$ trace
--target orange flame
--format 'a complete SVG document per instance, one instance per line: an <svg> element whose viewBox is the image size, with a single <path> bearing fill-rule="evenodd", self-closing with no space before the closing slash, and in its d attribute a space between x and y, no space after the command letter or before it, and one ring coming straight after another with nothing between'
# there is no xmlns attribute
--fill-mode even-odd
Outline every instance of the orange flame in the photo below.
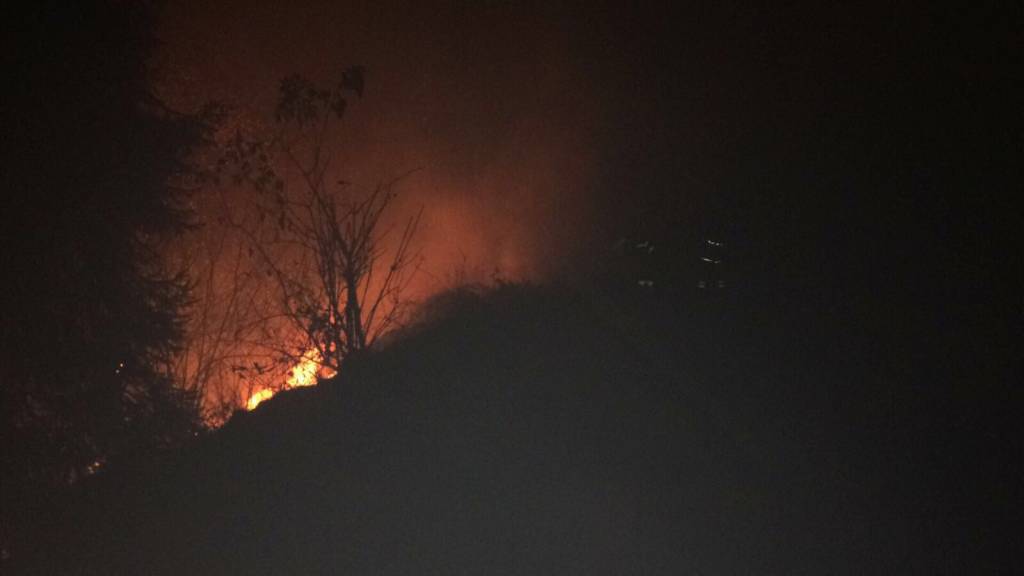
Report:
<svg viewBox="0 0 1024 576"><path fill-rule="evenodd" d="M269 388L264 388L253 393L248 399L246 405L246 409L251 411L257 407L262 402L268 399L274 395L274 391Z"/></svg>
<svg viewBox="0 0 1024 576"><path fill-rule="evenodd" d="M306 351L296 364L289 370L287 379L283 388L285 390L293 388L312 386L317 384L318 375L322 374L328 377L333 375L335 371L322 367L322 357L316 347ZM271 388L263 388L251 394L246 403L246 409L252 411L262 402L272 397L277 391Z"/></svg>

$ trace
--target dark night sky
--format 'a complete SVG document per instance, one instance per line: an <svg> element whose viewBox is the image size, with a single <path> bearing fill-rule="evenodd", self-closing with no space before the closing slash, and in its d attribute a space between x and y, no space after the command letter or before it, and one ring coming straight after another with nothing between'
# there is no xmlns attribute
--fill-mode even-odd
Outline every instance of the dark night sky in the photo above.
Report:
<svg viewBox="0 0 1024 576"><path fill-rule="evenodd" d="M562 267L569 252L612 242L620 235L655 236L667 243L679 241L679 231L707 228L732 237L766 271L796 267L780 273L790 278L848 257L850 237L871 241L858 227L871 199L860 191L877 187L891 169L892 142L884 135L884 84L891 65L892 30L880 15L833 9L777 11L729 4L679 10L598 5L556 8L495 3L459 4L412 10L386 3L354 7L313 3L285 12L267 3L172 3L162 32L168 45L167 79L172 97L192 103L213 97L256 108L275 92L275 79L294 69L322 75L343 61L363 61L371 71L371 91L351 121L360 167L368 176L413 165L426 167L420 194L430 204L448 200L484 220L493 244L510 244L541 273Z"/></svg>

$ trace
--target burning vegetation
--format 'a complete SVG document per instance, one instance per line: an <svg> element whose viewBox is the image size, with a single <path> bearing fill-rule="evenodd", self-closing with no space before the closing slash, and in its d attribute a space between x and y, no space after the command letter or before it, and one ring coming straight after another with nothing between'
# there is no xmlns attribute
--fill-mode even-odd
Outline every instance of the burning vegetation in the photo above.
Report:
<svg viewBox="0 0 1024 576"><path fill-rule="evenodd" d="M337 373L334 369L324 366L319 351L314 348L307 351L300 359L288 372L284 385L278 390L272 387L262 388L252 393L246 401L245 406L247 410L253 410L262 402L272 397L279 391L317 385L319 378L331 378Z"/></svg>

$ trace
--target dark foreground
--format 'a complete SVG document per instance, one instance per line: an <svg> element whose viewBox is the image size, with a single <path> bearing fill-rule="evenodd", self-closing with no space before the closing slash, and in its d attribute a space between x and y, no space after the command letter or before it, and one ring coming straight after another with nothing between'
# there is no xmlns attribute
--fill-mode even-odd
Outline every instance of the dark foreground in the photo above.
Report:
<svg viewBox="0 0 1024 576"><path fill-rule="evenodd" d="M999 460L978 455L973 437L914 422L911 410L888 383L870 347L852 337L795 329L776 316L714 302L680 303L670 312L644 309L642 301L507 286L485 295L468 291L442 298L422 322L382 350L353 360L341 376L318 386L284 393L182 452L154 463L108 471L50 511L40 511L38 530L24 536L12 567L28 573L196 575L253 574L525 574L784 574L981 573L1003 567L1016 537L995 528L1012 514L1013 485L1005 472L984 469Z"/></svg>

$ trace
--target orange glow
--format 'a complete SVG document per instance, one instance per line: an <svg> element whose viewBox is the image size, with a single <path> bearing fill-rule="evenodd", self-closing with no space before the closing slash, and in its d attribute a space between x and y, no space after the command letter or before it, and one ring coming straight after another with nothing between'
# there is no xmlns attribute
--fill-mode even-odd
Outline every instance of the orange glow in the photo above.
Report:
<svg viewBox="0 0 1024 576"><path fill-rule="evenodd" d="M539 282L568 273L565 262L590 262L590 234L601 240L605 214L600 210L602 163L608 140L593 128L618 108L618 99L605 100L604 79L579 67L575 44L556 22L530 12L508 20L489 10L458 12L480 26L467 26L459 44L481 48L466 60L447 42L423 42L430 30L417 11L402 11L384 45L379 45L377 4L324 3L324 22L344 21L360 56L343 64L363 64L373 71L366 97L348 102L352 106L328 137L331 160L325 183L347 181L355 194L405 174L396 184L397 197L381 221L381 236L382 266L392 253L406 219L424 210L411 252L419 257L409 270L418 269L400 298L410 305L462 284L492 284L495 280ZM335 80L337 64L306 56L337 51L336 28L311 28L303 18L236 18L213 3L170 3L160 19L160 36L168 38L155 55L165 65L152 75L153 90L171 109L198 110L210 100L235 104L212 136L216 143L199 161L212 167L236 133L257 138L274 136L277 80L299 71L318 83ZM239 384L230 364L249 364L267 351L249 343L265 338L255 319L275 314L279 298L273 282L264 282L235 231L217 222L247 222L256 215L249 186L224 183L195 198L197 216L204 224L184 240L189 270L216 270L200 298L211 314L196 314L189 345L202 352L223 339L227 344L211 353L233 359L209 379L208 400L213 407L225 396L241 402L254 390L265 399L264 387L283 389L286 379L312 384L316 381L300 360L289 375L276 368L266 381ZM304 191L303 178L286 163L278 167L289 191ZM281 334L271 349L297 341L284 322L267 333ZM515 60L511 68L465 64L491 62L494 58ZM292 35L304 41L268 46L263 38L286 38ZM472 85L474 90L445 90L437 87ZM278 262L291 262L291 254L278 256ZM506 36L520 39L512 44L499 41ZM263 11L273 3L257 3ZM237 325L247 326L239 337Z"/></svg>
<svg viewBox="0 0 1024 576"><path fill-rule="evenodd" d="M262 402L268 399L274 395L274 391L270 388L266 388L253 393L248 399L246 405L246 409L251 411L257 407Z"/></svg>
<svg viewBox="0 0 1024 576"><path fill-rule="evenodd" d="M318 350L314 348L304 353L301 359L290 369L283 389L312 386L316 384L318 376L322 375L326 377L333 376L335 372L331 369L322 367L322 357ZM262 402L272 397L277 392L271 388L263 388L251 394L246 403L246 409L251 411Z"/></svg>
<svg viewBox="0 0 1024 576"><path fill-rule="evenodd" d="M289 372L289 376L286 382L286 388L311 386L317 384L317 377L321 367L322 357L320 352L314 348L307 351L295 366L293 366Z"/></svg>

